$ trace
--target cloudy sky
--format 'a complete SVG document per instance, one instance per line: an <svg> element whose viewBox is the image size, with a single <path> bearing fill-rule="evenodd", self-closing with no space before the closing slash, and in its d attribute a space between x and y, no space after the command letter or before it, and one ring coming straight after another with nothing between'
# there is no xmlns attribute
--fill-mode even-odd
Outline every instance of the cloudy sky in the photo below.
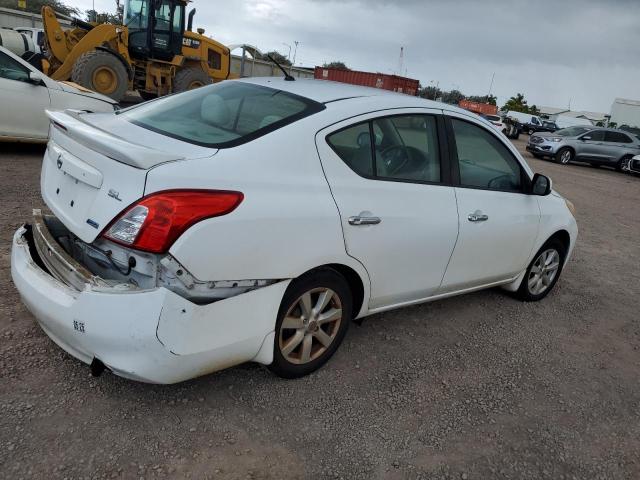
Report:
<svg viewBox="0 0 640 480"><path fill-rule="evenodd" d="M608 112L614 97L640 99L640 0L263 0L197 0L190 5L197 8L194 25L206 28L206 34L226 44L248 43L256 45L263 51L275 49L286 55L294 41L299 41L296 65L313 66L334 60L344 61L351 69L398 73L400 47L405 46L403 74L420 80L423 85L436 84L446 90L458 88L467 95L488 93L493 73L495 77L492 90L501 104L511 95L521 91L531 104L559 107L571 105L571 109ZM98 11L114 11L115 0L94 0ZM91 8L92 0L77 0L67 2L83 9Z"/></svg>

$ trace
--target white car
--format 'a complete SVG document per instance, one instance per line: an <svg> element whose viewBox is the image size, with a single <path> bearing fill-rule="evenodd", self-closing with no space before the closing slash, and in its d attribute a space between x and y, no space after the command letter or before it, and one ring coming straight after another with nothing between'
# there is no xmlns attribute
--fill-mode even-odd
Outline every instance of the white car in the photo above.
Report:
<svg viewBox="0 0 640 480"><path fill-rule="evenodd" d="M501 117L497 115L496 115L485 114L481 116L484 118L493 125L496 129L497 130L505 134L506 134L506 127Z"/></svg>
<svg viewBox="0 0 640 480"><path fill-rule="evenodd" d="M0 46L0 118L0 141L47 142L50 122L45 113L46 109L58 110L73 109L95 112L112 112L119 107L112 99L71 83L54 81L16 55Z"/></svg>
<svg viewBox="0 0 640 480"><path fill-rule="evenodd" d="M576 243L577 229L570 203L552 190L549 178L534 174L510 142L477 116L456 107L381 90L324 81L264 78L227 81L143 104L114 114L51 113L52 135L42 164L42 196L54 215L46 216L35 210L33 220L14 233L11 274L23 300L47 334L63 349L92 367L94 375L106 369L124 377L149 382L174 383L248 361L264 364L281 377L298 377L318 369L338 348L352 320L379 312L499 285L525 300L540 300L553 288Z"/></svg>

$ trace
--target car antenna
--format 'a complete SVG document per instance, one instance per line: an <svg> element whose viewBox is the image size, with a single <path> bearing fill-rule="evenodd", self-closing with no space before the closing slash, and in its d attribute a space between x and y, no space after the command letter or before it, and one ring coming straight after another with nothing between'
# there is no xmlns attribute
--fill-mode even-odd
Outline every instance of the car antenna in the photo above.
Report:
<svg viewBox="0 0 640 480"><path fill-rule="evenodd" d="M286 71L272 56L267 54L267 57L283 72L285 81L295 81L294 77L288 73Z"/></svg>

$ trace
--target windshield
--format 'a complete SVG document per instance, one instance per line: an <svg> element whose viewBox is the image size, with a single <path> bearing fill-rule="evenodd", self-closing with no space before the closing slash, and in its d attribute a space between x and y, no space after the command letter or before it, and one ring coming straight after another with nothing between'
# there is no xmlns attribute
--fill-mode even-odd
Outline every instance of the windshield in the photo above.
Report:
<svg viewBox="0 0 640 480"><path fill-rule="evenodd" d="M580 126L576 126L574 127L570 127L559 130L554 133L559 136L570 137L577 136L592 130L592 128Z"/></svg>
<svg viewBox="0 0 640 480"><path fill-rule="evenodd" d="M127 120L139 126L180 140L199 145L220 148L230 147L244 143L312 114L316 113L324 109L324 105L303 97L271 88L234 81L227 81L175 95L147 103L120 113Z"/></svg>

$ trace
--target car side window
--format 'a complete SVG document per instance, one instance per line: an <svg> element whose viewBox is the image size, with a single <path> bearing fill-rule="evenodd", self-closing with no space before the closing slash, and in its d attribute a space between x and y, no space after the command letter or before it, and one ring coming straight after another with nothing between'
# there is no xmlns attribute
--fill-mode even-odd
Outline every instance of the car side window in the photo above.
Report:
<svg viewBox="0 0 640 480"><path fill-rule="evenodd" d="M632 143L633 141L626 135L622 133L618 132L613 132L607 131L605 134L605 141L607 142L618 143Z"/></svg>
<svg viewBox="0 0 640 480"><path fill-rule="evenodd" d="M597 131L593 131L585 133L582 138L589 137L590 142L591 141L604 141L605 137L605 132L602 130L595 130Z"/></svg>
<svg viewBox="0 0 640 480"><path fill-rule="evenodd" d="M375 164L377 177L413 181L436 182L441 181L436 119L432 116L424 115L404 115L377 119L373 122L374 130L382 132L381 142L375 144Z"/></svg>
<svg viewBox="0 0 640 480"><path fill-rule="evenodd" d="M362 176L369 177L373 176L374 169L371 143L370 126L369 122L364 122L341 130L328 136L327 141L338 156L353 170L358 174Z"/></svg>
<svg viewBox="0 0 640 480"><path fill-rule="evenodd" d="M29 78L29 71L22 65L4 53L0 52L0 78L4 78L10 80L14 80L28 82Z"/></svg>
<svg viewBox="0 0 640 480"><path fill-rule="evenodd" d="M436 118L429 115L400 115L380 118L357 124L329 135L327 141L334 151L349 167L361 176L383 180L402 180L412 182L440 182L441 177ZM373 140L370 136L373 131Z"/></svg>
<svg viewBox="0 0 640 480"><path fill-rule="evenodd" d="M522 172L520 164L496 136L482 128L468 122L456 119L451 119L454 132L461 186L496 190L522 192Z"/></svg>

